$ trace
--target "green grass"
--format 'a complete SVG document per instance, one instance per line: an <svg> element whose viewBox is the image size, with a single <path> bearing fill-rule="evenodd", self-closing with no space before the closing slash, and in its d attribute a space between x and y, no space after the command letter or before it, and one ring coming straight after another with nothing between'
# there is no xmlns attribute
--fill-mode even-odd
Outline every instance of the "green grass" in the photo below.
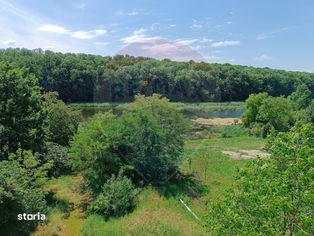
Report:
<svg viewBox="0 0 314 236"><path fill-rule="evenodd" d="M244 110L245 106L245 103L243 102L224 102L220 103L216 102L193 103L185 103L177 102L179 103L175 103L184 111L188 111L193 112L199 111L203 112L212 113L224 111L237 111Z"/></svg>
<svg viewBox="0 0 314 236"><path fill-rule="evenodd" d="M85 214L83 211L82 206L89 202L89 193L81 193L81 187L83 180L81 176L75 176L65 175L67 176L62 176L56 179L54 178L47 182L44 190L50 197L49 205L51 209L47 217L48 221L46 225L40 225L34 235L38 236L63 235L72 236L80 235L80 231L84 221Z"/></svg>
<svg viewBox="0 0 314 236"><path fill-rule="evenodd" d="M140 194L138 203L134 211L120 218L111 218L107 221L99 215L88 215L81 207L83 203L90 202L90 198L83 195L80 189L83 181L80 176L62 176L57 179L50 180L47 184L45 190L53 193L54 203L48 217L49 221L47 225L39 226L35 236L54 235L82 235L87 236L120 235L208 235L202 223L210 205L223 197L225 190L231 188L234 182L234 176L237 169L242 167L250 160L233 160L221 152L227 150L238 151L242 149L263 149L264 140L260 138L244 135L227 138L217 137L213 138L193 139L187 138L181 165L181 175L175 180L170 181L162 186L146 186ZM192 216L179 201L180 197L190 207L200 219L200 222ZM204 130L204 132L221 132L222 128L217 127L210 130ZM62 207L62 203L66 203L68 207Z"/></svg>
<svg viewBox="0 0 314 236"><path fill-rule="evenodd" d="M130 214L117 219L111 219L106 222L101 216L93 215L89 216L85 221L82 231L82 235L86 236L119 235L188 235L206 235L205 231L202 227L184 208L178 200L173 198L167 199L159 194L157 190L151 187L147 187L140 195L137 208Z"/></svg>

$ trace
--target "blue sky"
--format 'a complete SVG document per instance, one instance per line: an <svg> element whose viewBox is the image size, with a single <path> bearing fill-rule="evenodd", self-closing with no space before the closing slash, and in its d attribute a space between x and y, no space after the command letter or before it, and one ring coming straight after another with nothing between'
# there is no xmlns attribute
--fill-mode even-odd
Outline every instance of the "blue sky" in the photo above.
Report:
<svg viewBox="0 0 314 236"><path fill-rule="evenodd" d="M114 55L129 44L161 39L171 43L183 45L191 48L201 54L204 60L210 62L237 64L314 72L314 0L308 0L265 0L261 1L243 0L191 0L119 1L97 0L93 1L29 0L20 1L16 0L6 1L0 0L0 48L12 47L41 48L64 52L78 52L105 55Z"/></svg>

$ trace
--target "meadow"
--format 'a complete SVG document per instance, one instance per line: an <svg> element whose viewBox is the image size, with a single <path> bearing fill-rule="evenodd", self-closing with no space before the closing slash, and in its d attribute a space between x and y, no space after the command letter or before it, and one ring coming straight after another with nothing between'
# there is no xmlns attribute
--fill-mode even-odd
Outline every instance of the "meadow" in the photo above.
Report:
<svg viewBox="0 0 314 236"><path fill-rule="evenodd" d="M145 185L140 192L137 205L134 211L122 217L117 218L113 217L106 221L102 216L88 213L88 205L91 200L91 195L83 191L84 181L80 174L66 175L49 180L46 184L45 191L51 195L49 218L48 224L37 227L36 236L53 235L78 235L91 236L114 235L209 235L203 226L209 205L221 198L226 190L232 187L236 171L251 160L233 159L226 155L222 151L262 150L264 146L264 139L257 137L249 136L244 132L234 132L234 130L244 130L241 125L234 127L225 127L221 126L202 128L193 126L185 139L185 150L181 158L180 173L175 180L169 180L163 185ZM243 108L243 103L235 103L221 104L217 103L195 104L180 103L180 107L187 110L212 112L221 111L239 110ZM112 108L113 104L81 104L72 106L87 108L98 108L97 112ZM196 218L185 208L180 199L186 203L198 218ZM115 107L121 108L121 104L114 104ZM228 129L229 135L223 135ZM201 137L198 132L202 132Z"/></svg>

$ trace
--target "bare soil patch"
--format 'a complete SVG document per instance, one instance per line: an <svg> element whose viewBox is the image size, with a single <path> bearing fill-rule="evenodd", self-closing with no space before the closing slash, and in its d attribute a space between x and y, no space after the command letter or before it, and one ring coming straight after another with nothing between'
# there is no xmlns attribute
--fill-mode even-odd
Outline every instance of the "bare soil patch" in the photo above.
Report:
<svg viewBox="0 0 314 236"><path fill-rule="evenodd" d="M198 126L207 127L216 126L233 125L242 124L242 123L241 119L237 118L198 118L191 121Z"/></svg>
<svg viewBox="0 0 314 236"><path fill-rule="evenodd" d="M238 160L243 159L254 159L258 157L262 158L266 158L270 156L270 154L264 151L258 150L240 150L238 151L222 151L223 154L227 155L232 159Z"/></svg>

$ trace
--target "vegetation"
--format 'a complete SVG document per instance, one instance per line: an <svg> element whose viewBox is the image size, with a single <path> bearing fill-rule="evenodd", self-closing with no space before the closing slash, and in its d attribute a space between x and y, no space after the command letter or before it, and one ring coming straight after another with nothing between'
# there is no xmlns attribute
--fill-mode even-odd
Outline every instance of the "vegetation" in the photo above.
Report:
<svg viewBox="0 0 314 236"><path fill-rule="evenodd" d="M46 139L46 113L42 105L42 94L41 94L37 79L33 76L25 69L20 69L12 64L0 62L0 130L1 134L0 145L0 151L1 159L7 159L9 154L18 150L19 148L39 152L43 151Z"/></svg>
<svg viewBox="0 0 314 236"><path fill-rule="evenodd" d="M128 102L133 101L136 94L144 94L148 97L154 93L161 94L173 101L185 102L234 101L244 101L250 94L255 93L265 92L272 96L289 96L300 83L305 83L312 92L314 88L314 75L310 73L290 72L266 68L260 69L252 67L214 64L190 62L173 62L169 60L159 61L147 58L126 56L105 57L82 54L64 54L41 50L13 49L1 49L0 54L0 61L14 62L20 67L25 67L38 78L41 85L45 91L57 91L64 102Z"/></svg>
<svg viewBox="0 0 314 236"><path fill-rule="evenodd" d="M160 182L166 180L174 174L178 166L179 156L183 149L183 136L185 121L182 115L178 113L176 107L165 100L156 95L149 98L139 96L135 102L127 108L129 111L118 117L109 112L97 115L81 126L78 132L74 137L70 152L71 152L73 167L83 172L85 177L89 180L91 186L95 191L99 191L108 178L113 174L118 174L120 170L137 172L130 175L140 175L146 182Z"/></svg>
<svg viewBox="0 0 314 236"><path fill-rule="evenodd" d="M314 87L313 74L236 66L189 62L159 61L147 58L125 56L105 57L81 54L64 54L38 50L8 49L0 52L0 234L9 235L75 235L143 235L200 235L312 235L314 226L313 217L313 171L314 141L312 92ZM240 112L246 108L241 120L229 118L235 122L213 124L210 113L220 111ZM35 221L17 221L17 214L24 213L45 213L49 219L45 222ZM101 111L83 121L79 105L66 105L67 102L90 102L82 107ZM240 102L222 103L186 103L190 102L243 100L247 103ZM114 101L95 106L94 101ZM185 116L189 116L193 122L189 123ZM186 210L184 202L192 211ZM205 121L203 125L196 120Z"/></svg>
<svg viewBox="0 0 314 236"><path fill-rule="evenodd" d="M60 145L65 146L69 145L69 141L76 132L79 124L82 119L80 111L75 109L71 107L66 106L63 102L57 99L59 93L55 92L49 92L44 95L44 100L45 100L44 104L48 114L49 141L56 143Z"/></svg>
<svg viewBox="0 0 314 236"><path fill-rule="evenodd" d="M95 213L107 217L112 216L117 217L122 216L129 212L135 207L136 199L138 192L138 190L134 188L132 182L126 177L119 174L117 177L113 176L105 183L100 194L97 197L93 203L92 210Z"/></svg>
<svg viewBox="0 0 314 236"><path fill-rule="evenodd" d="M261 93L259 94L254 94L249 97L246 102L246 106L247 108L242 117L243 122L246 127L257 130L258 128L258 132L261 132L264 137L268 135L272 129L279 131L288 131L293 124L295 119L295 115L293 111L293 107L290 99L282 97L272 97L265 93Z"/></svg>
<svg viewBox="0 0 314 236"><path fill-rule="evenodd" d="M235 188L229 192L224 202L220 203L213 207L208 219L208 226L219 235L228 235L232 234L239 235L258 235L262 234L267 235L309 235L313 234L313 205L314 201L313 196L313 174L314 134L312 125L302 125L299 123L289 133L272 134L268 143L268 150L271 154L270 159L259 159L250 163L250 165L239 172Z"/></svg>
<svg viewBox="0 0 314 236"><path fill-rule="evenodd" d="M41 188L46 181L47 171L49 168L49 164L42 165L39 160L38 155L34 155L29 151L24 151L18 150L16 154L11 154L8 161L0 161L0 210L1 214L0 223L1 234L6 235L24 235L35 228L37 221L18 221L17 216L24 213L38 213L36 212L47 213L47 208L43 192Z"/></svg>

